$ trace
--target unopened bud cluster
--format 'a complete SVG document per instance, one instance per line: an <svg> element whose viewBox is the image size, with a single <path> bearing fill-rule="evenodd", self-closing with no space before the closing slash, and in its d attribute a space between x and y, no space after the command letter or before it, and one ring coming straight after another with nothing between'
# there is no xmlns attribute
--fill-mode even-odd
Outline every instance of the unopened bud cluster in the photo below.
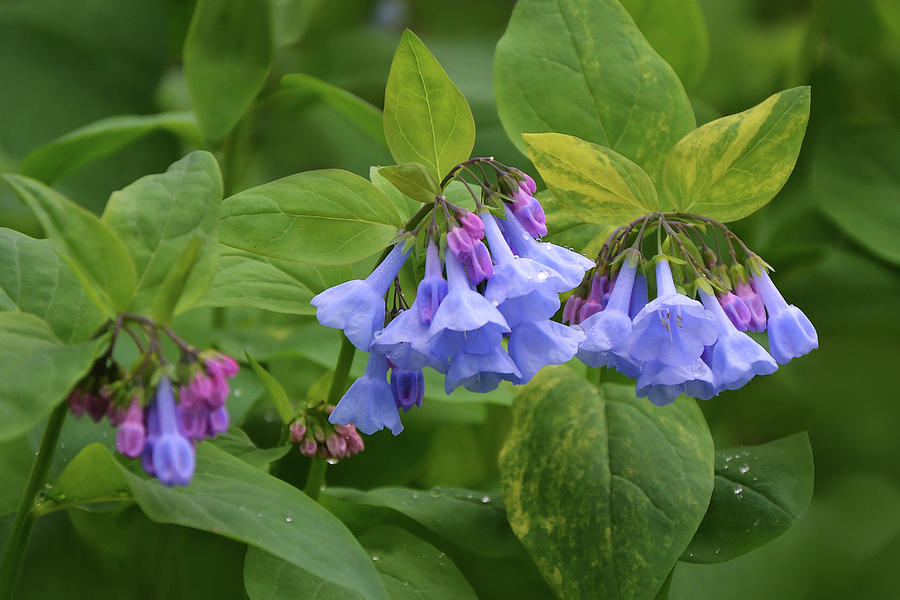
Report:
<svg viewBox="0 0 900 600"><path fill-rule="evenodd" d="M308 408L296 417L289 427L290 441L298 446L299 451L305 456L312 458L324 458L330 462L334 462L357 454L365 449L364 443L355 426L351 424L341 425L333 425L328 421L328 417L333 411L335 406L320 404L313 407Z"/></svg>

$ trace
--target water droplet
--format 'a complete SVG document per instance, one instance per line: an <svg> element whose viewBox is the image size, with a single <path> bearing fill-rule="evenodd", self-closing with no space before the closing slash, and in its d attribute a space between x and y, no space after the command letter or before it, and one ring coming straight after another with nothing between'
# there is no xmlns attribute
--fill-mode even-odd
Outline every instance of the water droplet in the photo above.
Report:
<svg viewBox="0 0 900 600"><path fill-rule="evenodd" d="M404 586L408 587L409 585L409 583L407 582L403 582L403 586Z"/></svg>
<svg viewBox="0 0 900 600"><path fill-rule="evenodd" d="M489 496L486 495L481 498L481 502L484 503L489 503L491 499Z"/></svg>
<svg viewBox="0 0 900 600"><path fill-rule="evenodd" d="M729 465L725 464L727 465L724 465L723 470L727 470L729 469Z"/></svg>
<svg viewBox="0 0 900 600"><path fill-rule="evenodd" d="M735 487L733 492L734 492L735 495L741 495L743 491L743 489L742 485L739 485Z"/></svg>
<svg viewBox="0 0 900 600"><path fill-rule="evenodd" d="M325 461L330 465L334 465L338 463L339 461L339 459L335 458L329 458Z"/></svg>
<svg viewBox="0 0 900 600"><path fill-rule="evenodd" d="M418 499L419 497L419 493L415 492L417 493L413 493L412 498L414 499Z"/></svg>
<svg viewBox="0 0 900 600"><path fill-rule="evenodd" d="M756 477L755 475L753 478L752 476L752 481L757 481L758 479L757 475Z"/></svg>
<svg viewBox="0 0 900 600"><path fill-rule="evenodd" d="M261 518L263 516L262 513L258 513L255 515L259 518Z"/></svg>
<svg viewBox="0 0 900 600"><path fill-rule="evenodd" d="M720 554L721 550L722 549L716 549L714 552L715 555L718 556Z"/></svg>
<svg viewBox="0 0 900 600"><path fill-rule="evenodd" d="M64 502L67 498L68 497L64 494L59 494L56 498L56 500L60 502Z"/></svg>
<svg viewBox="0 0 900 600"><path fill-rule="evenodd" d="M246 510L246 507L244 506L239 506L239 510L244 511Z"/></svg>
<svg viewBox="0 0 900 600"><path fill-rule="evenodd" d="M243 393L241 388L237 388L233 390L233 393L234 397L240 397L242 394Z"/></svg>
<svg viewBox="0 0 900 600"><path fill-rule="evenodd" d="M746 474L748 471L749 473L750 467L747 465L745 464L741 466L739 470L742 474Z"/></svg>
<svg viewBox="0 0 900 600"><path fill-rule="evenodd" d="M742 454L743 457L748 457L750 456L749 452L745 451Z"/></svg>
<svg viewBox="0 0 900 600"><path fill-rule="evenodd" d="M380 557L378 555L374 555L371 557L373 561L377 561L376 562L380 560Z"/></svg>
<svg viewBox="0 0 900 600"><path fill-rule="evenodd" d="M102 433L102 437L104 438L108 438L108 433L107 431L103 431Z"/></svg>
<svg viewBox="0 0 900 600"><path fill-rule="evenodd" d="M39 454L39 450L35 450L34 453L35 456L38 456Z"/></svg>
<svg viewBox="0 0 900 600"><path fill-rule="evenodd" d="M694 558L694 553L692 552L689 553L689 558Z"/></svg>
<svg viewBox="0 0 900 600"><path fill-rule="evenodd" d="M751 533L751 529L747 528L749 529L745 529L745 533Z"/></svg>
<svg viewBox="0 0 900 600"><path fill-rule="evenodd" d="M760 524L760 520L761 519L757 518L753 521L753 526L756 527L758 527Z"/></svg>
<svg viewBox="0 0 900 600"><path fill-rule="evenodd" d="M442 494L442 490L438 487L434 487L436 488L431 489L429 493L430 496L436 498L441 496Z"/></svg>
<svg viewBox="0 0 900 600"><path fill-rule="evenodd" d="M64 449L65 447L64 443L62 442L61 441L59 445L60 449Z"/></svg>
<svg viewBox="0 0 900 600"><path fill-rule="evenodd" d="M438 558L441 559L445 558L446 554L442 552L438 554Z"/></svg>
<svg viewBox="0 0 900 600"><path fill-rule="evenodd" d="M286 517L285 520L286 523L290 523L294 521L293 520L292 517Z"/></svg>

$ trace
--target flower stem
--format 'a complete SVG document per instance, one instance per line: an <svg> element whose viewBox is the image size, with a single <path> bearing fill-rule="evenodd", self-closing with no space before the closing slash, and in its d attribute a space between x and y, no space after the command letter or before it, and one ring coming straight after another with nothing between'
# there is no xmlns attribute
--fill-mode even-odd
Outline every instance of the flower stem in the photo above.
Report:
<svg viewBox="0 0 900 600"><path fill-rule="evenodd" d="M318 501L324 483L327 464L325 459L321 458L313 458L311 461L307 478L304 488L304 492L314 501Z"/></svg>
<svg viewBox="0 0 900 600"><path fill-rule="evenodd" d="M25 556L26 549L35 517L33 510L37 496L44 485L54 452L68 409L68 403L63 401L51 413L32 467L12 528L0 565L0 600L11 600L13 595Z"/></svg>

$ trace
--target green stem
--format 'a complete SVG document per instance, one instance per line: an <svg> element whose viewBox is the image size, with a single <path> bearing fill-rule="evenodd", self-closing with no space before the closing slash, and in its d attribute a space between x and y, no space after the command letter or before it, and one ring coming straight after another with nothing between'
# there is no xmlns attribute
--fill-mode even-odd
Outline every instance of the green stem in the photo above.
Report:
<svg viewBox="0 0 900 600"><path fill-rule="evenodd" d="M304 491L313 501L318 501L322 487L324 483L327 464L324 458L312 458L304 489Z"/></svg>
<svg viewBox="0 0 900 600"><path fill-rule="evenodd" d="M33 510L37 496L44 486L55 449L68 409L68 402L61 402L51 414L45 430L24 491L0 565L0 600L11 600L25 556L26 549L35 517Z"/></svg>
<svg viewBox="0 0 900 600"><path fill-rule="evenodd" d="M328 405L335 405L344 391L355 352L355 348L349 340L344 336L342 336L342 344L337 364L335 368L334 376L329 389L328 400Z"/></svg>

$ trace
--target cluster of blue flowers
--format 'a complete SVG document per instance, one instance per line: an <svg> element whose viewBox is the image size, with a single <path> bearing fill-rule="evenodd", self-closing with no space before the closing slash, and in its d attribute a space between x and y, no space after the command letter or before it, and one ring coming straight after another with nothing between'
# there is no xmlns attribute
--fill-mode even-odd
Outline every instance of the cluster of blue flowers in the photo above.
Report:
<svg viewBox="0 0 900 600"><path fill-rule="evenodd" d="M737 264L733 270L737 294L733 293L730 280L709 272L709 278L703 273L695 283L700 301L677 291L668 257L658 256L655 261L656 298L649 302L647 279L639 272L640 252L631 247L623 253L621 268L612 280L605 276L595 277L585 297L574 295L567 302L564 318L586 334L576 356L591 367L608 367L636 380L636 394L660 405L671 403L682 393L706 400L725 390L738 389L755 376L774 373L781 365L818 347L817 333L809 320L797 307L787 304L772 282L761 259L750 257L752 276L748 278L744 269ZM747 330L768 333L769 351L747 334Z"/></svg>
<svg viewBox="0 0 900 600"><path fill-rule="evenodd" d="M407 309L391 315L386 325L385 297L409 253L401 240L367 278L343 283L318 294L312 301L321 324L340 329L356 348L370 352L365 375L354 382L330 416L331 424L354 424L362 433L371 434L386 427L396 435L403 430L399 412L421 404L424 393L423 368L429 367L445 375L445 390L448 394L460 386L475 392L489 392L505 381L524 385L543 365L564 363L574 357L585 334L551 319L560 307L559 294L580 285L585 272L594 266L593 261L567 249L534 238L546 233L546 220L539 202L533 196L535 188L532 178L517 172L517 187L502 207L504 218L496 217L483 205L476 214L448 204L442 197L435 200L445 208L447 230L442 261L434 226L428 229L424 277L418 285L414 303Z"/></svg>

